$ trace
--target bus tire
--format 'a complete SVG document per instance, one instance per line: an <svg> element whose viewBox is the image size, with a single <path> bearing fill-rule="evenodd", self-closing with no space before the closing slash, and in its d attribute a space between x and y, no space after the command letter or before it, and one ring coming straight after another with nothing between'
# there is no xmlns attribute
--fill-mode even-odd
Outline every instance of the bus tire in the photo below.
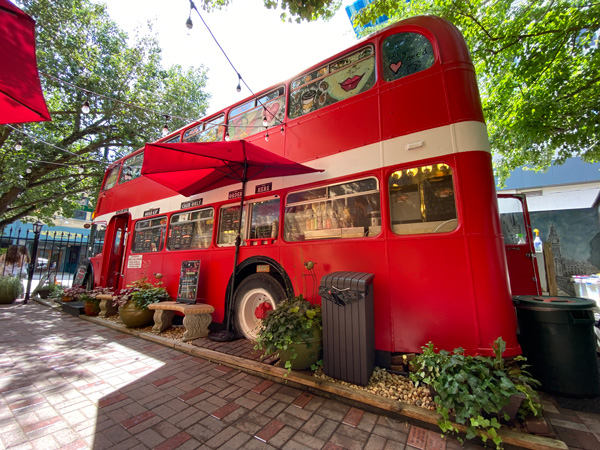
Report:
<svg viewBox="0 0 600 450"><path fill-rule="evenodd" d="M235 308L234 316L237 331L247 339L252 340L256 340L260 320L257 316L257 308L266 306L266 309L275 309L280 301L286 297L286 292L279 282L269 275L261 274L252 274L242 281L235 292L234 300ZM264 303L268 304L263 306Z"/></svg>

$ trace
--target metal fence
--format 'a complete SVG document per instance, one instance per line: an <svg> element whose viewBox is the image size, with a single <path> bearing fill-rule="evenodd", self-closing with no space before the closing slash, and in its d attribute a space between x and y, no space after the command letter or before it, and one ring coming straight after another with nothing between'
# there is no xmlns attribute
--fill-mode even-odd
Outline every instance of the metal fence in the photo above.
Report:
<svg viewBox="0 0 600 450"><path fill-rule="evenodd" d="M8 226L0 232L0 247L5 251L10 245L25 246L32 258L30 264L35 264L33 276L34 281L52 283L57 282L65 286L70 286L79 264L85 257L89 242L89 237L83 234L54 231L50 229L42 230L39 237L37 252L37 258L32 253L33 246L36 237L33 231L29 229L25 231L14 226ZM27 278L27 266L19 267L20 277ZM3 263L0 272L5 270ZM4 273L0 273L1 277Z"/></svg>

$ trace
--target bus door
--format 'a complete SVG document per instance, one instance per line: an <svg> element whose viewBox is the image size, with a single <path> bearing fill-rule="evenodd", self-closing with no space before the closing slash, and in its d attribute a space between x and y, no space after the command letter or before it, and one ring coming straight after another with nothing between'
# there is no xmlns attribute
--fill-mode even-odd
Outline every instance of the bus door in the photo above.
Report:
<svg viewBox="0 0 600 450"><path fill-rule="evenodd" d="M532 231L525 196L518 194L498 194L498 200L502 230L504 237L505 249L512 295L541 295L542 293L533 241Z"/></svg>
<svg viewBox="0 0 600 450"><path fill-rule="evenodd" d="M121 288L123 263L128 226L130 221L129 215L124 215L114 216L109 223L105 237L105 247L104 252L106 256L104 261L101 279L101 285L105 287L113 287L115 290Z"/></svg>

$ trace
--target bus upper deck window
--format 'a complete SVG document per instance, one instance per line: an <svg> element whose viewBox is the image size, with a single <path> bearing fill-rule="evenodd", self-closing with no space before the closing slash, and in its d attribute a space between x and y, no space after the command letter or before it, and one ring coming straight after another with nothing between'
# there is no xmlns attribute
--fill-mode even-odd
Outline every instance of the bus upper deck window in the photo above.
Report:
<svg viewBox="0 0 600 450"><path fill-rule="evenodd" d="M124 161L119 182L121 184L141 176L141 169L143 162L143 151L134 156L129 158Z"/></svg>
<svg viewBox="0 0 600 450"><path fill-rule="evenodd" d="M414 234L448 232L454 230L457 226L457 219L452 170L446 164L435 164L435 165L412 168L393 172L389 179L390 209L392 231L397 234Z"/></svg>
<svg viewBox="0 0 600 450"><path fill-rule="evenodd" d="M387 37L382 45L383 76L386 81L393 81L426 69L432 66L435 60L433 49L429 40L423 35L416 33L399 33Z"/></svg>
<svg viewBox="0 0 600 450"><path fill-rule="evenodd" d="M303 75L291 83L289 117L295 118L364 92L375 85L375 54L372 46L368 45L358 50L340 58L317 69Z"/></svg>
<svg viewBox="0 0 600 450"><path fill-rule="evenodd" d="M106 178L106 180L103 189L106 190L110 189L116 185L118 178L120 168L120 164L110 169L110 170Z"/></svg>

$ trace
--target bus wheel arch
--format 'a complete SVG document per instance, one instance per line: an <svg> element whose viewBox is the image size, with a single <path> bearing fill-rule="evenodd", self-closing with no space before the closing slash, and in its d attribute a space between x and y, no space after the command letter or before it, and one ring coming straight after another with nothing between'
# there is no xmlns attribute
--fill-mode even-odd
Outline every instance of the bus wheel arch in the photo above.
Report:
<svg viewBox="0 0 600 450"><path fill-rule="evenodd" d="M268 310L275 309L279 302L293 293L291 281L285 271L276 261L262 257L255 257L244 261L239 267L236 279L236 287L233 298L234 306L233 318L238 332L242 334L246 339L255 340L260 320ZM269 265L269 272L258 272L257 267L261 265Z"/></svg>

